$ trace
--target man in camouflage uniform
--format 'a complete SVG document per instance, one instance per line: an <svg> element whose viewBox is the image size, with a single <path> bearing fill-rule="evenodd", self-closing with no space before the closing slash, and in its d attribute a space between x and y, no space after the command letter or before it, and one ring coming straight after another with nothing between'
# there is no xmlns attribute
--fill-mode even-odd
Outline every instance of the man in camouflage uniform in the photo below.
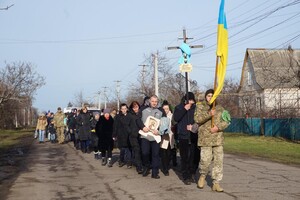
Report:
<svg viewBox="0 0 300 200"><path fill-rule="evenodd" d="M212 191L223 192L223 188L218 184L222 180L223 174L223 149L224 139L222 131L229 125L230 117L227 111L225 111L223 107L219 105L216 105L215 109L212 109L212 105L209 105L208 101L209 102L213 96L214 90L211 89L206 91L205 96L205 101L196 104L196 110L194 116L195 123L199 124L198 135L198 144L201 148L200 171L200 176L197 187L201 189L204 188L205 178L208 173L210 164L212 160L214 165L212 169L212 174L213 184ZM214 125L215 126L211 127L212 116L214 116Z"/></svg>
<svg viewBox="0 0 300 200"><path fill-rule="evenodd" d="M53 120L54 122L54 126L56 130L58 137L58 142L59 144L63 144L65 139L64 132L65 124L64 126L64 121L65 115L62 111L60 107L58 107L57 111L54 116Z"/></svg>

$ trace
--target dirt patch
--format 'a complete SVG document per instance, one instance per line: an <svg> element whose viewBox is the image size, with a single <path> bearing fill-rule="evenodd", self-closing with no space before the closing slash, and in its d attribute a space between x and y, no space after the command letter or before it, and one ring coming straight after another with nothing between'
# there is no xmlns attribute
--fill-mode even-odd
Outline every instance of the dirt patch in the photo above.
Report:
<svg viewBox="0 0 300 200"><path fill-rule="evenodd" d="M28 154L34 140L31 135L28 135L20 137L18 143L10 147L5 149L1 149L0 154L0 190L1 198L5 199L8 193L10 188L18 176L20 172L21 172L27 169L27 167L26 158Z"/></svg>

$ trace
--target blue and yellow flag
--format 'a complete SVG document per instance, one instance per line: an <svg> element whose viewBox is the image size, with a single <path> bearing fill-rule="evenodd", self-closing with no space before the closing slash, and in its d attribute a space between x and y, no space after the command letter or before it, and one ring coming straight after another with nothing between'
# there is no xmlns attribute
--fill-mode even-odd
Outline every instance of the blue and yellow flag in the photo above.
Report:
<svg viewBox="0 0 300 200"><path fill-rule="evenodd" d="M216 71L217 79L217 86L215 89L214 94L210 102L209 101L210 105L217 97L220 93L223 88L225 77L227 64L228 52L228 35L226 17L224 10L224 1L226 0L221 0L221 2L219 12L218 26L217 41L217 49L216 54L219 58L219 62L217 68L216 67L217 73Z"/></svg>

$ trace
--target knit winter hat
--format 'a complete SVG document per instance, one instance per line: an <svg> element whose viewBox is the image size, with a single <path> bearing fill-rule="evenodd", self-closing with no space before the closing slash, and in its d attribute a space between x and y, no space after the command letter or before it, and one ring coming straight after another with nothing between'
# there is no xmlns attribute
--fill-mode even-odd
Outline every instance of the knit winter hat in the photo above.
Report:
<svg viewBox="0 0 300 200"><path fill-rule="evenodd" d="M205 94L205 99L207 95L210 94L214 94L214 90L212 89L210 89L206 91Z"/></svg>
<svg viewBox="0 0 300 200"><path fill-rule="evenodd" d="M187 97L188 95L188 100L194 100L192 101L196 102L194 93L190 92L189 92L183 96L181 100L181 103L186 103Z"/></svg>
<svg viewBox="0 0 300 200"><path fill-rule="evenodd" d="M188 100L192 100L196 101L195 98L195 97L194 93L190 92L188 92L188 94L185 95L185 99L187 99L187 95L188 95Z"/></svg>
<svg viewBox="0 0 300 200"><path fill-rule="evenodd" d="M107 114L106 113L110 114L110 110L111 109L107 108L103 110L103 114Z"/></svg>

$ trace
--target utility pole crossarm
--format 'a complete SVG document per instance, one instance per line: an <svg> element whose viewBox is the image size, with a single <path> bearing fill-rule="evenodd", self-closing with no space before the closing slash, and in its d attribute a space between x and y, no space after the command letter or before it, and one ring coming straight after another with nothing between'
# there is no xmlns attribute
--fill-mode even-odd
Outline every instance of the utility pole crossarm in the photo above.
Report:
<svg viewBox="0 0 300 200"><path fill-rule="evenodd" d="M205 46L201 45L190 45L190 48L203 48Z"/></svg>
<svg viewBox="0 0 300 200"><path fill-rule="evenodd" d="M178 47L167 47L168 50L180 49L180 47L176 46Z"/></svg>

